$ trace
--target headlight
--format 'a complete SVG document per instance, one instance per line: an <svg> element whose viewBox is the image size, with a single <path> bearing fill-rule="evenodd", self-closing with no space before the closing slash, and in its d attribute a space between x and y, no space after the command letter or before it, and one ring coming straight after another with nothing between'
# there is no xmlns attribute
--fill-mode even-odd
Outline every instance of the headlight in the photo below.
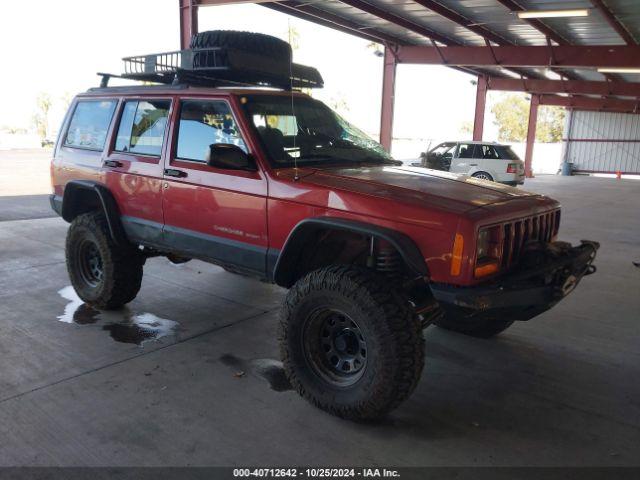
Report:
<svg viewBox="0 0 640 480"><path fill-rule="evenodd" d="M474 273L476 277L482 277L498 272L500 264L502 251L501 244L501 230L499 226L480 229L478 234L476 251L476 263Z"/></svg>

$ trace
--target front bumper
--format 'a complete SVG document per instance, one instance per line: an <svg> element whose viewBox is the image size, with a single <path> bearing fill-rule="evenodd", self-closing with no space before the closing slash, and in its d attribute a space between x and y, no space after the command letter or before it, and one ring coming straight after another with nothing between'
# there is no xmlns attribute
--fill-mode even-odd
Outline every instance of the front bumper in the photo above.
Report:
<svg viewBox="0 0 640 480"><path fill-rule="evenodd" d="M563 242L557 242L545 245L531 251L521 260L518 270L503 276L490 283L472 287L460 287L443 284L431 284L431 291L448 317L508 319L513 320L529 320L552 307L573 290L584 276L594 273L596 269L592 264L599 246L597 242L583 240L580 245L575 247Z"/></svg>

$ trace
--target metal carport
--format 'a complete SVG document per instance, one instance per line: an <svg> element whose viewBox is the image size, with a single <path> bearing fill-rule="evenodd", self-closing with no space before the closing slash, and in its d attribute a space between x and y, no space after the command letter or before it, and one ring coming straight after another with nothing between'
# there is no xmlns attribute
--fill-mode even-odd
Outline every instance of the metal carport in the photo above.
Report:
<svg viewBox="0 0 640 480"><path fill-rule="evenodd" d="M397 64L424 64L448 66L478 76L473 139L482 140L487 90L503 90L530 93L530 106L525 161L527 176L532 176L532 159L539 105L561 106L571 111L566 134L565 160L574 160L576 171L640 173L640 157L635 150L640 142L640 54L640 2L633 0L466 0L358 0L268 1L254 0L265 7L379 43L385 46L381 109L380 142L390 151L392 138L395 83ZM247 2L243 0L180 0L181 47L186 49L192 34L198 31L197 7ZM524 13L567 9L586 11L586 15L555 18L519 18ZM605 154L617 149L624 151L624 161ZM576 120L586 128L576 130Z"/></svg>

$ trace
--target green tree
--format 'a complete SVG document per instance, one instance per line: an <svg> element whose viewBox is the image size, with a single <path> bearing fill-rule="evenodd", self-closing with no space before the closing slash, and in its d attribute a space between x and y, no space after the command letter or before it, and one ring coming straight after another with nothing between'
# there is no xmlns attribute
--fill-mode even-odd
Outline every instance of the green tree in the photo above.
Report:
<svg viewBox="0 0 640 480"><path fill-rule="evenodd" d="M48 121L48 116L52 103L51 96L45 92L41 92L36 99L36 110L33 116L33 123L39 136L43 140L47 137Z"/></svg>
<svg viewBox="0 0 640 480"><path fill-rule="evenodd" d="M541 106L538 111L538 122L536 132L536 140L545 143L553 143L561 141L564 127L566 111L564 108L551 106Z"/></svg>
<svg viewBox="0 0 640 480"><path fill-rule="evenodd" d="M499 127L499 140L509 142L524 142L527 135L529 111L529 101L523 95L511 94L505 96L493 105L491 110L495 117L495 124ZM536 133L536 141L548 143L558 142L561 140L564 126L565 110L561 108L541 106L538 111L538 117Z"/></svg>

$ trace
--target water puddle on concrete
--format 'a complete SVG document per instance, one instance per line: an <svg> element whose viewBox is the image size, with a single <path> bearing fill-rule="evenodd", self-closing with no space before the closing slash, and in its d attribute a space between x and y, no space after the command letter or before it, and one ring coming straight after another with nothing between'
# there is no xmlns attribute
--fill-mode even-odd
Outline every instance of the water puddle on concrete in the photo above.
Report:
<svg viewBox="0 0 640 480"><path fill-rule="evenodd" d="M87 325L100 324L103 331L109 332L110 337L116 342L134 344L142 346L147 342L158 340L164 337L177 335L179 323L175 321L162 318L150 313L137 313L132 311L127 307L112 311L105 311L96 309L84 303L78 296L72 286L68 286L58 292L60 296L69 301L64 310L63 314L56 318L60 321L66 323L74 323L80 325Z"/></svg>
<svg viewBox="0 0 640 480"><path fill-rule="evenodd" d="M286 376L281 362L273 359L261 359L245 360L237 357L231 354L225 354L220 357L220 361L224 364L235 369L239 372L249 372L257 376L266 380L269 384L272 390L280 392L292 390L292 387Z"/></svg>

